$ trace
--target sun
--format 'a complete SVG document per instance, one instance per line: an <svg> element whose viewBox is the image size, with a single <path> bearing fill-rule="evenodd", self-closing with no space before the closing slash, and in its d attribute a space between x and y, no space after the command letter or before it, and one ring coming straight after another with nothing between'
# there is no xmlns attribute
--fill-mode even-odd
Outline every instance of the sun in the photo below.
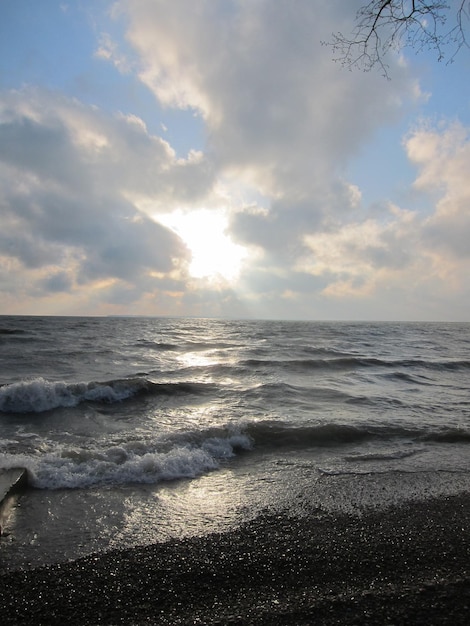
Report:
<svg viewBox="0 0 470 626"><path fill-rule="evenodd" d="M185 243L191 252L192 257L189 268L189 272L193 278L212 279L222 278L227 281L231 282L235 281L240 272L243 261L247 255L247 249L233 242L227 233L228 221L226 213L221 210L198 209L190 212L186 212L179 210L164 216L159 216L160 221L177 233Z"/></svg>

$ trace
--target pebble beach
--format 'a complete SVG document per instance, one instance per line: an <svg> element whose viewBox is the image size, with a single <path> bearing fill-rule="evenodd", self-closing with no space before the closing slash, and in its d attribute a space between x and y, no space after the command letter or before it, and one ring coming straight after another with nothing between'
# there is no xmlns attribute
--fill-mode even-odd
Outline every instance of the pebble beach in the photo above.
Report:
<svg viewBox="0 0 470 626"><path fill-rule="evenodd" d="M200 537L176 539L154 545L91 555L74 561L26 570L11 571L0 577L0 611L3 625L24 624L221 624L467 624L470 604L470 496L456 495L365 512L356 515L326 513L314 508L294 517L287 512L263 514L232 531Z"/></svg>

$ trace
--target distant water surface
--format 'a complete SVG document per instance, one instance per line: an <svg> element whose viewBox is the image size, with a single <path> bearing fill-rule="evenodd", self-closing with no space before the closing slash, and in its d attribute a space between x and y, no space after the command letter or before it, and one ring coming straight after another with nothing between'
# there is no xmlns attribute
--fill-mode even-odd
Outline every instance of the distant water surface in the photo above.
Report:
<svg viewBox="0 0 470 626"><path fill-rule="evenodd" d="M437 493L454 493L470 487L470 324L423 323L339 323L151 318L94 318L0 317L0 467L26 467L31 487L21 498L9 522L10 535L0 542L0 568L21 567L75 557L89 552L228 528L265 507L281 506L301 510L307 501L322 510L359 508Z"/></svg>

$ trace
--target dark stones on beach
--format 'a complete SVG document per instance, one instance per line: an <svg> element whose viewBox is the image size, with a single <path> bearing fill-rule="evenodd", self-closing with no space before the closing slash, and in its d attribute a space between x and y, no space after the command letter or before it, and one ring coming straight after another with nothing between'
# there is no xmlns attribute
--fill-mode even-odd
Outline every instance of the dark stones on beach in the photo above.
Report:
<svg viewBox="0 0 470 626"><path fill-rule="evenodd" d="M234 531L204 537L175 540L151 546L90 556L75 561L27 571L13 571L0 576L0 613L3 624L207 624L296 624L467 624L470 603L470 497L452 497L354 516L321 515L317 510L295 518L285 513L263 515Z"/></svg>

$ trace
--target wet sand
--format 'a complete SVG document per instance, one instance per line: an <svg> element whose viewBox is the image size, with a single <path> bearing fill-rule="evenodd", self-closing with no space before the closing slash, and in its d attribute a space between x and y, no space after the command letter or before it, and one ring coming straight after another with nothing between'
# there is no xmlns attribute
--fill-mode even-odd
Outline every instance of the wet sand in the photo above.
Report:
<svg viewBox="0 0 470 626"><path fill-rule="evenodd" d="M370 511L360 516L326 514L316 509L294 518L287 513L263 515L234 531L197 538L177 540L145 547L94 555L74 561L26 571L14 571L0 576L0 613L2 625L19 624L172 624L289 624L293 625L312 624L467 624L470 618L470 495L441 498L387 509Z"/></svg>

